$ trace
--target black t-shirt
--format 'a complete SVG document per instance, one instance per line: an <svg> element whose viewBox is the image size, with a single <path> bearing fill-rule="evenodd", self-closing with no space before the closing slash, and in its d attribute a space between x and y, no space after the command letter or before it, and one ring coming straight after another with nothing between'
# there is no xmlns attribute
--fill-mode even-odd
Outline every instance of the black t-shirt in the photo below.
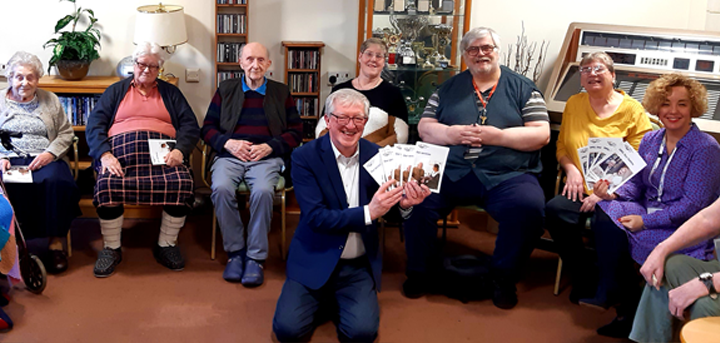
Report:
<svg viewBox="0 0 720 343"><path fill-rule="evenodd" d="M366 96L373 107L378 107L394 117L401 119L406 123L408 122L408 110L400 89L383 80L377 87L369 90L358 90L353 87L352 80L336 85L332 89L332 93L340 89L348 88L356 90Z"/></svg>

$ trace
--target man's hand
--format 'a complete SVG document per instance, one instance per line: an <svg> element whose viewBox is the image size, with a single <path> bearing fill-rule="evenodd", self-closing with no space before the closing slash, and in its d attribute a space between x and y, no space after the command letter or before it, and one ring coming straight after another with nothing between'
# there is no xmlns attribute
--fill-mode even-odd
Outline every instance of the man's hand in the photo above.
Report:
<svg viewBox="0 0 720 343"><path fill-rule="evenodd" d="M589 212L594 211L596 203L597 204L601 199L597 195L593 194L591 194L591 195L582 200L582 205L580 209L581 212Z"/></svg>
<svg viewBox="0 0 720 343"><path fill-rule="evenodd" d="M183 153L179 150L178 149L174 149L168 154L164 156L164 160L167 166L170 167L175 167L181 165L183 162Z"/></svg>
<svg viewBox="0 0 720 343"><path fill-rule="evenodd" d="M620 218L619 219L620 223L628 229L633 232L635 232L643 229L644 227L644 223L642 217L639 215L628 215Z"/></svg>
<svg viewBox="0 0 720 343"><path fill-rule="evenodd" d="M273 150L268 144L264 143L260 144L252 145L249 152L251 162L252 161L258 161L267 156L271 154Z"/></svg>
<svg viewBox="0 0 720 343"><path fill-rule="evenodd" d="M479 125L480 130L480 134L481 144L483 145L498 146L502 146L503 134L504 136L503 130L493 126L489 125Z"/></svg>
<svg viewBox="0 0 720 343"><path fill-rule="evenodd" d="M388 212L390 208L399 202L403 195L402 193L403 187L398 187L388 191L388 188L396 182L395 180L390 180L381 185L377 192L374 195L368 207L372 221L376 219Z"/></svg>
<svg viewBox="0 0 720 343"><path fill-rule="evenodd" d="M562 193L562 195L566 197L573 202L577 200L583 201L584 188L583 185L583 178L580 172L573 165L572 168L568 167L566 171L567 179L564 187Z"/></svg>
<svg viewBox="0 0 720 343"><path fill-rule="evenodd" d="M611 201L616 199L617 195L613 193L614 194L608 194L609 182L606 180L598 180L594 185L593 194L597 195L599 197L603 200Z"/></svg>
<svg viewBox="0 0 720 343"><path fill-rule="evenodd" d="M11 166L9 159L0 159L0 171L4 172L10 168Z"/></svg>
<svg viewBox="0 0 720 343"><path fill-rule="evenodd" d="M476 125L453 125L448 127L446 133L448 137L453 145L470 145L476 147L481 147L482 145L480 134L480 127Z"/></svg>
<svg viewBox="0 0 720 343"><path fill-rule="evenodd" d="M51 153L47 152L43 152L34 158L32 162L29 164L28 168L33 171L37 170L41 168L54 161L55 160L55 156Z"/></svg>
<svg viewBox="0 0 720 343"><path fill-rule="evenodd" d="M664 265L666 260L667 254L663 252L661 244L656 246L647 258L641 267L640 272L648 284L653 286L659 291L664 274Z"/></svg>
<svg viewBox="0 0 720 343"><path fill-rule="evenodd" d="M118 176L120 177L124 177L124 172L121 165L111 152L105 152L101 157L101 175L108 171L112 175Z"/></svg>
<svg viewBox="0 0 720 343"><path fill-rule="evenodd" d="M422 203L427 196L431 194L430 189L425 185L420 185L416 180L412 180L403 184L403 188L405 194L400 201L399 204L403 209L408 209L413 206Z"/></svg>
<svg viewBox="0 0 720 343"><path fill-rule="evenodd" d="M697 278L695 278L674 289L670 290L668 295L669 299L669 310L671 314L681 320L685 319L684 314L685 309L694 303L699 298L708 294L706 286Z"/></svg>
<svg viewBox="0 0 720 343"><path fill-rule="evenodd" d="M225 142L224 148L234 156L244 162L247 162L251 160L250 149L252 145L249 141L241 140L230 139Z"/></svg>

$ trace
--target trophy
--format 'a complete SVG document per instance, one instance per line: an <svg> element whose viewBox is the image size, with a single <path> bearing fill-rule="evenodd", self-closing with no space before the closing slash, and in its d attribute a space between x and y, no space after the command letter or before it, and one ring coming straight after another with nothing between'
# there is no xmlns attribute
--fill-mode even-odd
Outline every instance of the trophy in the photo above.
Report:
<svg viewBox="0 0 720 343"><path fill-rule="evenodd" d="M384 40L388 46L388 69L394 70L398 68L397 63L398 45L402 36L402 33L397 33L387 28L384 33Z"/></svg>
<svg viewBox="0 0 720 343"><path fill-rule="evenodd" d="M405 10L406 10L408 15L416 15L417 13L417 8L415 2L415 0L407 0L407 2Z"/></svg>
<svg viewBox="0 0 720 343"><path fill-rule="evenodd" d="M431 30L434 34L432 38L434 47L436 49L433 55L435 58L435 66L443 68L448 68L450 61L445 55L446 48L450 41L450 35L452 32L453 27L451 25L443 24L436 24L430 26Z"/></svg>
<svg viewBox="0 0 720 343"><path fill-rule="evenodd" d="M403 57L402 63L408 65L413 65L418 63L419 55L417 52L417 46L415 41L418 37L419 33L428 23L427 17L421 16L414 16L401 18L391 15L390 20L391 25L398 31L402 33L403 37L406 37L403 44L400 49L400 52Z"/></svg>

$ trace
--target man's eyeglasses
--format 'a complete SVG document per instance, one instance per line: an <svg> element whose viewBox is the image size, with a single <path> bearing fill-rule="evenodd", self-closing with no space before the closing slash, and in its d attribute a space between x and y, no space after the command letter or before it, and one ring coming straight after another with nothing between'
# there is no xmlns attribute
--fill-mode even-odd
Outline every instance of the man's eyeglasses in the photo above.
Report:
<svg viewBox="0 0 720 343"><path fill-rule="evenodd" d="M466 53L470 56L477 56L480 51L484 54L489 54L497 50L497 47L493 45L484 45L480 46L471 46L466 49Z"/></svg>
<svg viewBox="0 0 720 343"><path fill-rule="evenodd" d="M136 61L135 60L135 64L141 69L139 70L144 70L147 68L151 71L155 71L159 70L160 66L156 65L151 65Z"/></svg>
<svg viewBox="0 0 720 343"><path fill-rule="evenodd" d="M385 54L381 53L375 53L371 51L367 50L364 53L363 51L363 55L370 59L374 59L383 60L385 59Z"/></svg>
<svg viewBox="0 0 720 343"><path fill-rule="evenodd" d="M601 74L609 70L605 67L601 65L597 65L595 66L588 66L580 67L579 70L581 74L590 74L594 72L596 74Z"/></svg>
<svg viewBox="0 0 720 343"><path fill-rule="evenodd" d="M356 126L358 126L362 125L367 121L367 117L351 117L339 116L332 113L330 113L331 116L336 118L338 124L342 125L342 126L346 125L352 120Z"/></svg>

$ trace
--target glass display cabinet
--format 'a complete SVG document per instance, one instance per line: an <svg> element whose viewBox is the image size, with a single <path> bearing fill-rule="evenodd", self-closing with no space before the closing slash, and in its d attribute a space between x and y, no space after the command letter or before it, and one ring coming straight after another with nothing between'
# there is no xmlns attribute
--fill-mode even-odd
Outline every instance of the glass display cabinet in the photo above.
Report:
<svg viewBox="0 0 720 343"><path fill-rule="evenodd" d="M409 110L410 142L417 140L417 123L429 97L441 83L466 68L462 60L459 44L463 35L469 28L471 0L360 0L359 22L357 47L359 52L360 46L365 39L375 37L382 39L388 45L388 54L385 67L382 73L382 78L399 87L404 95Z"/></svg>

